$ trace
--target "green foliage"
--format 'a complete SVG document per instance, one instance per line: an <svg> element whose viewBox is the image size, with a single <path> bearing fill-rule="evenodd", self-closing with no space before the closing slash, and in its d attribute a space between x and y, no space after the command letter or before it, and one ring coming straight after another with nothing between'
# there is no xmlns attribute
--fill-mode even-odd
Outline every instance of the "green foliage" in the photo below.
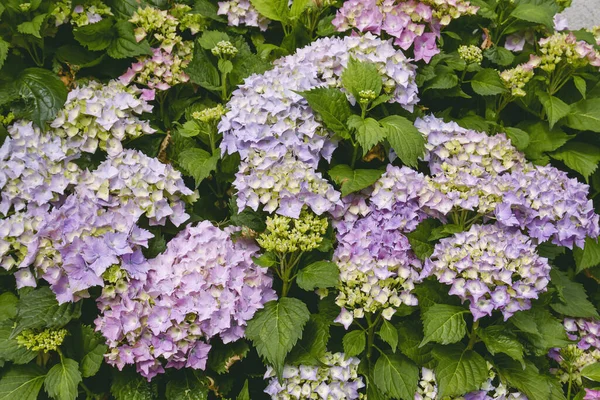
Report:
<svg viewBox="0 0 600 400"><path fill-rule="evenodd" d="M386 132L385 137L394 151L405 165L412 167L417 167L417 160L423 155L425 148L425 140L423 136L414 126L409 120L400 116L390 116L378 121Z"/></svg>
<svg viewBox="0 0 600 400"><path fill-rule="evenodd" d="M66 101L67 95L67 90L65 86L58 76L51 72L40 68L29 68L22 71L18 78L17 85L19 94L30 107L29 117L41 128L45 128L45 123L55 117Z"/></svg>
<svg viewBox="0 0 600 400"><path fill-rule="evenodd" d="M346 123L352 114L350 107L347 100L346 95L337 89L331 88L316 88L309 91L298 93L304 97L312 109L321 116L325 125L331 130L342 138L349 138L350 136Z"/></svg>
<svg viewBox="0 0 600 400"><path fill-rule="evenodd" d="M434 351L434 355L437 360L437 364L434 369L438 383L438 395L442 397L462 395L478 389L481 384L487 379L487 368L485 360L479 354L472 350L462 348L459 344L449 347L436 347Z"/></svg>
<svg viewBox="0 0 600 400"><path fill-rule="evenodd" d="M78 386L82 379L78 363L71 359L65 358L61 358L60 362L51 368L45 378L44 383L44 387L47 393L53 398L57 400L76 400L78 393Z"/></svg>
<svg viewBox="0 0 600 400"><path fill-rule="evenodd" d="M419 369L410 361L403 356L398 354L381 353L375 365L374 372L374 383L381 392L389 396L400 399L407 400L413 399L417 388L419 376Z"/></svg>
<svg viewBox="0 0 600 400"><path fill-rule="evenodd" d="M354 170L347 165L340 164L330 169L328 173L333 181L337 184L341 186L341 192L343 197L351 193L357 192L370 186L377 181L383 172L379 170L363 169L358 169Z"/></svg>
<svg viewBox="0 0 600 400"><path fill-rule="evenodd" d="M463 315L468 312L464 308L442 304L435 304L424 311L422 316L424 331L424 337L420 345L421 347L432 341L443 344L448 344L460 341L466 333L466 323Z"/></svg>
<svg viewBox="0 0 600 400"><path fill-rule="evenodd" d="M43 383L46 376L43 370L39 367L35 365L28 365L24 366L13 366L6 370L0 378L0 399L5 400L21 399L22 400L36 400Z"/></svg>
<svg viewBox="0 0 600 400"><path fill-rule="evenodd" d="M357 331L351 331L345 334L342 341L345 355L348 357L356 356L360 354L365 350L366 344L366 336L364 331L355 330Z"/></svg>
<svg viewBox="0 0 600 400"><path fill-rule="evenodd" d="M327 261L318 261L303 268L298 272L296 281L299 287L305 290L310 291L319 288L324 288L333 287L337 285L339 281L339 269L335 263Z"/></svg>

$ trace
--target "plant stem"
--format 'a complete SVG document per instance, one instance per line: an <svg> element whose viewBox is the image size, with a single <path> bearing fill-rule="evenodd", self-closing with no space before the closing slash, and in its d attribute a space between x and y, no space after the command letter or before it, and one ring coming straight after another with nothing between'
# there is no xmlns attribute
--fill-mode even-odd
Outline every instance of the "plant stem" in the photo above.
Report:
<svg viewBox="0 0 600 400"><path fill-rule="evenodd" d="M358 150L358 146L355 142L352 156L351 167L353 170L354 168L357 160Z"/></svg>
<svg viewBox="0 0 600 400"><path fill-rule="evenodd" d="M221 72L221 98L223 102L226 102L228 100L227 85L227 75L229 74Z"/></svg>
<svg viewBox="0 0 600 400"><path fill-rule="evenodd" d="M374 324L371 317L372 316L368 313L367 312L366 317L368 323L367 334L367 359L368 359L370 363L370 360L374 343L375 323Z"/></svg>
<svg viewBox="0 0 600 400"><path fill-rule="evenodd" d="M478 329L479 325L479 320L475 320L477 321L474 321L470 335L470 339L468 344L467 349L471 350L474 346L477 341L478 336L477 335L476 330Z"/></svg>
<svg viewBox="0 0 600 400"><path fill-rule="evenodd" d="M569 368L569 378L567 394L567 400L571 400L572 382L572 365L570 365Z"/></svg>

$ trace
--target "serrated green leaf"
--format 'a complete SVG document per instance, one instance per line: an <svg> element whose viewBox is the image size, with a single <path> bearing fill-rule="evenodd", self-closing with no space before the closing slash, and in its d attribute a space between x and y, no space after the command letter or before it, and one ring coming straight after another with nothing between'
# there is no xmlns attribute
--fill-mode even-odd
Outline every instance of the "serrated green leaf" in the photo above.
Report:
<svg viewBox="0 0 600 400"><path fill-rule="evenodd" d="M447 396L459 396L478 389L483 382L487 379L488 373L486 361L479 354L472 350L463 349L461 346L440 347L434 350L434 356L439 360L434 370L438 384L438 395L441 398Z"/></svg>
<svg viewBox="0 0 600 400"><path fill-rule="evenodd" d="M389 344L391 348L393 353L395 353L398 345L398 332L396 328L388 321L384 319L381 327L378 333L382 340Z"/></svg>
<svg viewBox="0 0 600 400"><path fill-rule="evenodd" d="M433 252L434 248L433 244L429 242L429 238L430 238L434 228L436 228L438 224L432 219L428 219L421 222L414 231L411 232L406 235L416 256L422 261L429 257Z"/></svg>
<svg viewBox="0 0 600 400"><path fill-rule="evenodd" d="M30 109L29 111L32 121L41 128L44 129L46 121L53 119L66 102L67 96L67 90L64 84L58 76L50 71L40 68L27 68L19 76L17 84L19 93L29 105Z"/></svg>
<svg viewBox="0 0 600 400"><path fill-rule="evenodd" d="M328 261L318 261L303 268L298 272L296 280L299 287L304 290L311 291L317 288L327 288L337 286L339 279L339 269L335 263Z"/></svg>
<svg viewBox="0 0 600 400"><path fill-rule="evenodd" d="M587 93L587 85L586 80L578 76L574 76L573 81L574 79L574 84L577 89L580 93L582 95L583 99L586 99Z"/></svg>
<svg viewBox="0 0 600 400"><path fill-rule="evenodd" d="M399 324L396 326L399 338L398 343L398 348L401 352L418 365L428 365L432 359L432 354L433 344L430 343L421 347L419 346L423 339L422 329L421 324L417 322L407 326L407 324Z"/></svg>
<svg viewBox="0 0 600 400"><path fill-rule="evenodd" d="M559 270L553 268L550 273L552 283L556 288L560 302L551 304L551 307L557 312L566 316L584 318L599 317L598 313L594 305L588 299L584 286L579 283L571 281L565 273Z"/></svg>
<svg viewBox="0 0 600 400"><path fill-rule="evenodd" d="M508 356L524 365L524 360L523 356L524 348L516 335L504 326L498 325L493 325L488 327L479 329L477 332L478 336L484 343L490 354L495 355L499 353L507 354Z"/></svg>
<svg viewBox="0 0 600 400"><path fill-rule="evenodd" d="M589 143L577 142L568 142L556 151L550 154L551 157L564 162L566 166L581 174L587 182L589 178L596 170L600 161L600 147L594 145Z"/></svg>
<svg viewBox="0 0 600 400"><path fill-rule="evenodd" d="M483 54L485 58L498 65L505 67L511 65L513 62L515 57L510 51L503 47L494 45L488 49L484 50Z"/></svg>
<svg viewBox="0 0 600 400"><path fill-rule="evenodd" d="M512 127L506 127L505 130L506 136L510 139L512 144L517 150L522 151L528 147L530 142L530 138L528 133L521 129Z"/></svg>
<svg viewBox="0 0 600 400"><path fill-rule="evenodd" d="M137 42L135 38L133 25L127 21L117 21L112 29L115 35L111 43L107 49L107 54L111 57L115 59L134 57L142 55L148 55L152 54L152 49L145 39L139 42Z"/></svg>
<svg viewBox="0 0 600 400"><path fill-rule="evenodd" d="M289 16L288 0L250 0L251 4L255 7L259 14L263 15L269 19L276 21L284 22L288 20Z"/></svg>
<svg viewBox="0 0 600 400"><path fill-rule="evenodd" d="M209 368L221 375L229 372L229 368L236 362L244 358L250 350L250 347L245 340L238 340L238 341L231 343L226 346L212 348L209 354L208 365Z"/></svg>
<svg viewBox="0 0 600 400"><path fill-rule="evenodd" d="M229 60L219 59L218 62L218 69L221 73L226 74L230 74L233 70L233 65L231 61Z"/></svg>
<svg viewBox="0 0 600 400"><path fill-rule="evenodd" d="M286 362L296 365L321 365L321 360L327 350L327 346L330 336L329 328L332 320L321 314L312 314L304 329L302 339L296 344L287 357Z"/></svg>
<svg viewBox="0 0 600 400"><path fill-rule="evenodd" d="M209 58L205 50L200 46L194 46L194 54L192 59L185 70L192 82L208 90L220 90L220 74Z"/></svg>
<svg viewBox="0 0 600 400"><path fill-rule="evenodd" d="M40 39L42 38L40 33L41 27L44 21L48 14L43 14L39 14L34 17L31 21L27 21L22 23L17 26L17 31L23 34L28 34Z"/></svg>
<svg viewBox="0 0 600 400"><path fill-rule="evenodd" d="M438 65L435 69L435 71L433 75L433 79L431 79L425 89L425 90L436 89L449 89L453 88L457 86L459 82L458 76L454 73L452 69L448 67Z"/></svg>
<svg viewBox="0 0 600 400"><path fill-rule="evenodd" d="M243 387L237 397L236 400L251 400L250 397L248 385L248 381L247 378Z"/></svg>
<svg viewBox="0 0 600 400"><path fill-rule="evenodd" d="M552 8L539 6L534 4L518 4L516 8L512 11L511 16L524 21L545 25L549 29L553 29L553 17L557 10Z"/></svg>
<svg viewBox="0 0 600 400"><path fill-rule="evenodd" d="M542 375L534 364L529 361L525 361L525 369L521 364L506 357L501 356L497 356L495 360L495 364L501 377L507 381L513 387L514 387L524 394L531 400L547 400L551 398L552 388L549 377Z"/></svg>
<svg viewBox="0 0 600 400"><path fill-rule="evenodd" d="M72 359L62 358L60 363L55 365L49 370L44 382L44 386L45 390L50 396L56 400L76 400L78 393L78 386L82 379L78 363Z"/></svg>
<svg viewBox="0 0 600 400"><path fill-rule="evenodd" d="M507 92L507 90L499 74L496 70L487 68L489 69L483 69L476 74L471 80L471 85L474 92L480 95L485 96L491 96L501 94Z"/></svg>
<svg viewBox="0 0 600 400"><path fill-rule="evenodd" d="M207 50L211 50L217 46L220 41L230 41L229 37L226 33L218 31L204 31L201 36L196 42L203 48Z"/></svg>
<svg viewBox="0 0 600 400"><path fill-rule="evenodd" d="M266 304L264 308L260 310L254 315L253 319L248 322L246 330L246 337L252 341L259 355L271 364L280 376L283 370L285 357L296 343L302 336L303 329L311 316L305 304L301 300L285 297L277 301L271 301Z"/></svg>
<svg viewBox="0 0 600 400"><path fill-rule="evenodd" d="M80 362L79 366L83 377L89 377L93 376L97 373L101 366L108 348L104 341L104 338L91 327L86 325L80 325L72 334L76 343L77 355Z"/></svg>
<svg viewBox="0 0 600 400"><path fill-rule="evenodd" d="M15 317L17 313L17 307L18 299L13 293L9 292L4 293L0 294L0 321L5 321L3 320L11 319Z"/></svg>
<svg viewBox="0 0 600 400"><path fill-rule="evenodd" d="M359 115L351 115L347 122L348 126L356 131L355 138L360 145L364 156L376 145L385 139L386 135L386 132L377 120L370 118L362 119Z"/></svg>
<svg viewBox="0 0 600 400"><path fill-rule="evenodd" d="M23 296L18 303L17 324L13 332L14 337L24 329L45 328L55 329L61 328L74 318L78 318L81 314L81 303L65 303L59 305L54 294L49 287L44 287L34 290Z"/></svg>
<svg viewBox="0 0 600 400"><path fill-rule="evenodd" d="M429 241L433 241L448 237L460 232L461 232L465 229L459 225L453 224L446 224L448 225L443 225L433 229L429 238Z"/></svg>
<svg viewBox="0 0 600 400"><path fill-rule="evenodd" d="M464 308L442 304L436 304L424 310L422 317L424 332L424 338L419 346L423 346L428 343L433 341L438 343L445 344L455 343L461 340L466 334L466 323L463 314L468 313Z"/></svg>
<svg viewBox="0 0 600 400"><path fill-rule="evenodd" d="M267 268L272 267L276 265L278 261L276 256L272 253L268 252L262 254L258 257L254 257L253 259L254 263L262 267L266 267Z"/></svg>
<svg viewBox="0 0 600 400"><path fill-rule="evenodd" d="M11 337L13 332L13 322L9 320L0 322L0 360L10 361L16 364L27 364L37 356L37 352L31 351L24 347L18 345L15 337Z"/></svg>
<svg viewBox="0 0 600 400"><path fill-rule="evenodd" d="M537 91L537 96L545 111L548 117L550 129L560 120L569 114L570 110L569 105L565 103L557 97L552 96L545 92L541 91Z"/></svg>
<svg viewBox="0 0 600 400"><path fill-rule="evenodd" d="M179 164L186 174L193 177L196 183L196 187L214 171L216 170L217 165L219 158L219 154L212 155L208 152L199 148L194 148L192 149L186 150L180 153L178 159Z"/></svg>
<svg viewBox="0 0 600 400"><path fill-rule="evenodd" d="M380 94L383 84L382 78L378 70L377 66L373 63L361 61L351 57L346 67L342 73L341 78L342 83L345 89L354 96L356 100L360 99L360 91L373 91L377 97Z"/></svg>
<svg viewBox="0 0 600 400"><path fill-rule="evenodd" d="M177 379L170 379L166 386L166 390L165 394L166 400L204 400L208 399L209 389L207 383L197 377L193 371L184 370L181 377Z"/></svg>
<svg viewBox="0 0 600 400"><path fill-rule="evenodd" d="M141 376L133 371L129 370L125 370L115 374L111 386L110 391L116 400L154 400L158 399L158 388L155 382L149 382Z"/></svg>
<svg viewBox="0 0 600 400"><path fill-rule="evenodd" d="M589 130L595 132L600 132L600 98L591 98L593 99L582 100L572 105L569 113L566 119L566 126L575 129L583 131Z"/></svg>
<svg viewBox="0 0 600 400"><path fill-rule="evenodd" d="M376 182L380 178L384 171L368 169L360 169L354 170L347 165L340 164L332 168L328 173L335 183L341 186L341 191L342 197L354 192L357 192L370 186Z"/></svg>
<svg viewBox="0 0 600 400"><path fill-rule="evenodd" d="M343 138L349 138L350 136L346 123L348 119L352 114L346 95L338 89L332 88L316 88L309 91L299 92L299 94L305 98L311 108L320 115L326 127Z"/></svg>
<svg viewBox="0 0 600 400"><path fill-rule="evenodd" d="M527 123L519 125L519 128L529 133L530 142L528 146L524 151L528 159L535 160L543 157L545 152L551 152L556 150L565 144L571 137L557 127L551 130L546 122L538 122L536 123Z"/></svg>
<svg viewBox="0 0 600 400"><path fill-rule="evenodd" d="M573 252L577 268L576 270L577 274L586 269L600 265L600 245L597 240L589 237L586 238L584 248L574 247Z"/></svg>
<svg viewBox="0 0 600 400"><path fill-rule="evenodd" d="M114 38L115 34L113 30L114 20L111 18L103 18L101 21L83 26L74 28L73 33L75 39L83 46L92 51L99 51L104 50L109 47Z"/></svg>
<svg viewBox="0 0 600 400"><path fill-rule="evenodd" d="M13 366L4 373L0 379L0 400L36 400L45 378L45 374L43 370L36 365L28 365L24 366Z"/></svg>
<svg viewBox="0 0 600 400"><path fill-rule="evenodd" d="M300 17L307 8L312 4L312 0L293 0L292 5L290 11L290 17L292 18L296 18Z"/></svg>
<svg viewBox="0 0 600 400"><path fill-rule="evenodd" d="M581 375L588 379L589 379L596 382L600 382L600 363L596 362L596 363L591 364L584 367L581 371Z"/></svg>
<svg viewBox="0 0 600 400"><path fill-rule="evenodd" d="M409 120L400 116L389 116L379 121L386 133L386 138L396 154L405 165L412 167L417 167L418 158L424 154L425 148L425 140L423 136Z"/></svg>
<svg viewBox="0 0 600 400"><path fill-rule="evenodd" d="M403 356L398 354L393 354L381 353L375 365L373 375L375 384L382 393L395 398L406 400L412 400L417 389L419 377L419 368Z"/></svg>
<svg viewBox="0 0 600 400"><path fill-rule="evenodd" d="M547 309L537 306L533 306L530 310L517 312L510 318L510 322L526 335L527 340L535 347L536 354L541 355L546 354L549 349L555 347L562 347L566 346L570 343L567 337L562 322L553 317Z"/></svg>
<svg viewBox="0 0 600 400"><path fill-rule="evenodd" d="M356 331L351 331L345 334L342 340L343 347L344 351L346 357L351 357L356 356L360 354L365 350L366 344L366 336L364 331L360 330L354 330Z"/></svg>
<svg viewBox="0 0 600 400"><path fill-rule="evenodd" d="M8 56L8 54L10 47L10 43L0 38L0 68L1 70Z"/></svg>

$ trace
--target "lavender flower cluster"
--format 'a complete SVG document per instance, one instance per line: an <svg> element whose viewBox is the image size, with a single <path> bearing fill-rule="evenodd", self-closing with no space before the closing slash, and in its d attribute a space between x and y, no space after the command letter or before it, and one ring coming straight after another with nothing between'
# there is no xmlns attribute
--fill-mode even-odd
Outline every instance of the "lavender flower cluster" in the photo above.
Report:
<svg viewBox="0 0 600 400"><path fill-rule="evenodd" d="M258 13L255 7L252 5L250 0L229 0L218 2L218 15L226 15L230 26L242 26L259 27L261 31L265 31L270 23L270 20Z"/></svg>
<svg viewBox="0 0 600 400"><path fill-rule="evenodd" d="M452 20L464 15L473 15L477 12L478 7L470 5L469 1L460 0L348 0L343 5L332 22L339 32L354 28L361 32L370 32L379 36L383 31L394 38L394 44L407 51L414 43L414 50L415 60L423 60L427 63L440 51L437 46L436 40L440 35L441 29L449 24ZM429 31L425 32L428 27Z"/></svg>
<svg viewBox="0 0 600 400"><path fill-rule="evenodd" d="M450 294L460 297L463 302L468 300L470 310L476 320L486 315L491 316L494 310L502 311L505 321L517 311L529 309L531 305L531 299L537 298L540 293L545 291L550 280L550 267L546 259L537 255L535 247L529 238L516 229L508 229L493 225L473 225L468 231L459 233L449 238L443 239L436 245L433 254L426 262L422 273L423 277L435 275L440 282L451 286Z"/></svg>
<svg viewBox="0 0 600 400"><path fill-rule="evenodd" d="M263 74L250 76L234 93L228 105L229 111L219 124L219 131L224 134L221 146L223 153L241 153L242 163L234 184L238 192L238 207L242 209L248 206L256 210L260 204L266 205L270 211L297 218L303 205L308 205L317 215L330 210L338 201L339 195L315 170L321 158L330 160L338 142L315 116L305 99L295 92L326 86L335 87L340 86L340 75L350 57L376 64L383 78L385 91L392 95L391 102L396 102L410 110L417 101L417 88L414 81L415 71L401 52L394 50L390 42L383 41L371 35L361 37L333 38L321 39L302 49L298 50L296 54L277 61L275 68ZM294 177L288 175L295 170Z"/></svg>
<svg viewBox="0 0 600 400"><path fill-rule="evenodd" d="M273 369L269 366L264 376L265 379L272 378L265 391L273 400L302 399L345 400L350 400L366 398L357 391L365 386L362 379L358 374L359 359L352 357L346 358L343 353L327 353L321 358L319 366L313 366L301 365L297 367L288 365L284 366L282 381L277 380Z"/></svg>
<svg viewBox="0 0 600 400"><path fill-rule="evenodd" d="M98 302L102 314L96 321L96 327L107 339L111 350L106 360L121 369L127 364L135 364L139 373L149 380L156 375L164 372L164 367L204 369L210 348L209 340L217 335L227 344L243 337L245 323L267 302L276 298L275 292L271 289L272 280L265 269L254 265L252 258L258 250L257 246L242 239L232 241L229 230L223 231L205 221L194 227L189 226L168 243L167 250L154 259L147 261L146 271L136 279L115 271Z"/></svg>

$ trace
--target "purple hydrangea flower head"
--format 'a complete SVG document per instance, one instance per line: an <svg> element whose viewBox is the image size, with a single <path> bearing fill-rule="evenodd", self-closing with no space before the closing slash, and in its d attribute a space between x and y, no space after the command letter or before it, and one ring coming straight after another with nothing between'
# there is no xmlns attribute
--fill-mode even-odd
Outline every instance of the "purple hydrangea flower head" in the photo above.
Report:
<svg viewBox="0 0 600 400"><path fill-rule="evenodd" d="M269 24L270 20L258 13L255 7L252 5L250 0L229 0L218 2L219 9L218 10L218 15L226 15L228 20L228 25L233 26L242 26L244 25L254 27L259 27L261 31L265 31Z"/></svg>
<svg viewBox="0 0 600 400"><path fill-rule="evenodd" d="M134 86L126 86L116 80L112 80L107 84L91 81L70 91L65 106L50 125L53 129L53 135L65 139L69 147L79 149L84 152L93 153L99 148L106 151L110 155L118 155L123 149L121 142L126 139L135 138L145 134L151 134L155 132L148 122L140 119L139 114L152 111L152 106L143 99L144 95L141 89Z"/></svg>
<svg viewBox="0 0 600 400"><path fill-rule="evenodd" d="M359 390L365 386L362 379L358 374L358 367L360 360L354 357L347 357L342 353L331 353L327 352L320 360L319 366L311 366L303 365L297 366L285 365L281 382L276 378L274 370L269 366L264 378L271 378L265 392L274 400L313 398L327 400L350 400L362 398Z"/></svg>
<svg viewBox="0 0 600 400"><path fill-rule="evenodd" d="M194 192L185 186L180 172L176 170L170 165L161 163L158 159L149 157L136 150L125 150L117 156L108 159L99 165L96 170L83 173L76 191L87 197L96 198L101 205L113 208L122 207L133 213L132 217L136 220L142 215L146 215L152 225L164 225L167 218L177 226L189 218L185 211L184 200L193 199Z"/></svg>
<svg viewBox="0 0 600 400"><path fill-rule="evenodd" d="M491 316L494 309L502 312L505 320L520 310L525 310L531 307L531 299L536 299L540 293L546 291L549 280L550 267L546 259L537 255L535 247L531 240L517 229L504 228L497 225L473 225L469 230L441 240L435 247L433 254L426 262L422 277L435 276L442 283L451 286L450 294L460 297L463 302L468 300L470 310L476 320L486 315Z"/></svg>
<svg viewBox="0 0 600 400"><path fill-rule="evenodd" d="M96 328L104 335L111 350L107 355L107 362L121 369L127 364L135 364L138 371L149 380L167 367L205 369L212 336L218 336L226 343L235 341L243 337L246 323L267 302L276 298L275 292L271 289L272 279L265 269L254 264L252 258L258 250L256 244L240 239L234 242L230 237L231 231L223 231L205 221L194 227L189 226L168 243L166 251L148 262L148 270L138 278L127 277L104 288L103 294L97 302L102 315L96 320Z"/></svg>

